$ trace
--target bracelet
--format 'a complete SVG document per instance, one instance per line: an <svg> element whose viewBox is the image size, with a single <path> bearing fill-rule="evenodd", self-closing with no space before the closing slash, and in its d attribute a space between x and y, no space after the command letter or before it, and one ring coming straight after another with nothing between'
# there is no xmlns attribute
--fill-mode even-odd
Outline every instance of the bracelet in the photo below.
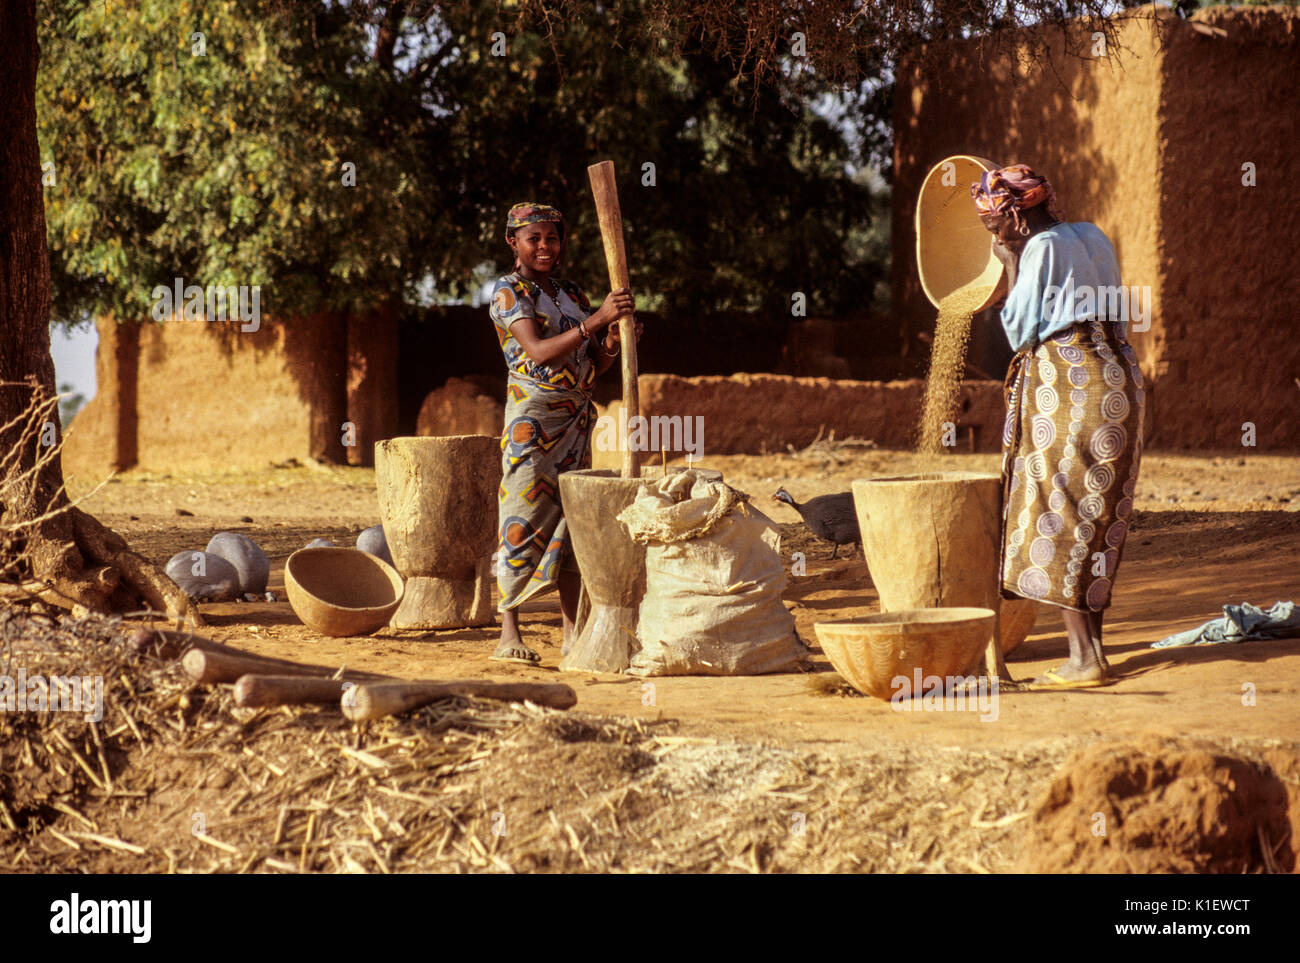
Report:
<svg viewBox="0 0 1300 963"><path fill-rule="evenodd" d="M590 340L591 336L585 325L585 320L581 320L578 325L578 329L581 336L584 341Z"/></svg>
<svg viewBox="0 0 1300 963"><path fill-rule="evenodd" d="M602 353L606 356L612 358L618 356L621 350L621 342L615 350L610 351L605 347L604 338L599 343Z"/></svg>

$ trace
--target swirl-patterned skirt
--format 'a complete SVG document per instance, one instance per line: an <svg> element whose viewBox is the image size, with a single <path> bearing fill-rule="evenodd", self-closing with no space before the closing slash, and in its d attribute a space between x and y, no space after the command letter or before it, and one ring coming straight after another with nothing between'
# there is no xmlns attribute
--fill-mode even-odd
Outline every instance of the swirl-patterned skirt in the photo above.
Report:
<svg viewBox="0 0 1300 963"><path fill-rule="evenodd" d="M1013 359L1006 386L1007 414L1003 440L1002 588L1004 597L1023 597L1082 611L1102 612L1109 604L1132 514L1141 454L1144 387L1135 352L1109 321L1095 319L1080 323Z"/></svg>

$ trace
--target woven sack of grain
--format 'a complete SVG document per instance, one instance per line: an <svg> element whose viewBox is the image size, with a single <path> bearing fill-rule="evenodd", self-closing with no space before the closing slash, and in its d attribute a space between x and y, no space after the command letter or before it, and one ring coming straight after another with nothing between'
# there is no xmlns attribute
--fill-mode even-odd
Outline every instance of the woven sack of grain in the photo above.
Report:
<svg viewBox="0 0 1300 963"><path fill-rule="evenodd" d="M779 554L780 536L771 520L746 503L748 497L724 484L687 471L644 486L635 501L618 516L634 540L647 544L645 594L639 610L638 637L642 647L626 671L634 675L750 675L797 670L808 653L795 634L794 619L781 601L787 578Z"/></svg>

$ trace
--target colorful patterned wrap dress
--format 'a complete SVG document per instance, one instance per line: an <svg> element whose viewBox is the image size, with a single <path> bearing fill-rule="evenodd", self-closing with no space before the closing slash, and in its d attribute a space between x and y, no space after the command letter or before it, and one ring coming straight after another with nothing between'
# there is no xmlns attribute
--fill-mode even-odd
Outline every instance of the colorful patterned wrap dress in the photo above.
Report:
<svg viewBox="0 0 1300 963"><path fill-rule="evenodd" d="M1011 363L1005 385L1007 409L1003 440L1002 596L1023 597L1081 611L1099 612L1108 607L1132 516L1141 456L1145 389L1136 354L1124 336L1125 323L1111 318L1101 303L1082 321L1059 315L1060 303L1049 335L1022 347ZM1021 272L1009 303L1037 305L1045 280L1072 280L1070 260L1062 243L1050 254L1046 238L1038 244L1029 272ZM1109 243L1089 239L1102 283L1119 282ZM1010 313L1004 310L1003 322L1016 347ZM1036 270L1036 264L1054 258L1052 269ZM1048 312L1037 313L1044 328L1049 326ZM1054 235L1068 234L1073 225L1063 225Z"/></svg>
<svg viewBox="0 0 1300 963"><path fill-rule="evenodd" d="M557 586L560 568L574 569L559 493L558 475L564 471L591 467L590 437L595 414L590 392L596 371L585 342L574 352L545 366L532 361L512 334L511 323L527 317L534 318L544 339L576 326L593 312L588 299L575 283L557 280L558 301L517 272L500 278L494 285L490 313L508 370L504 433L501 440L503 476L499 491L499 551L496 571L502 612Z"/></svg>

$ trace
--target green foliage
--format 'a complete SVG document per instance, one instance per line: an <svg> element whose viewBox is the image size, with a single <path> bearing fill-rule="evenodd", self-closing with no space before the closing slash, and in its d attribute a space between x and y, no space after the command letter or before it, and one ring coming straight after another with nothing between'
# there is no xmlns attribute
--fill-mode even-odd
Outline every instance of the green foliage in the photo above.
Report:
<svg viewBox="0 0 1300 963"><path fill-rule="evenodd" d="M43 53L38 106L43 161L54 161L57 183L46 189L56 317L74 319L90 312L145 317L152 288L177 276L198 284L262 284L262 308L270 317L309 313L320 306L368 305L432 282L439 297L467 296L481 279L484 261L503 274L512 261L501 235L508 205L528 197L560 205L569 215L573 240L565 273L601 296L608 284L585 167L607 157L617 164L634 286L647 307L697 314L714 309L788 310L795 290L807 294L809 313L861 313L884 269L885 201L849 174L858 158L838 129L806 106L825 86L809 75L750 94L726 63L688 42L671 51L650 36L647 1L587 7L547 30L511 4L446 3L405 11L387 70L375 39L390 7L363 3L143 0L130 5L41 0ZM340 184L343 162L356 163L356 188ZM207 56L192 56L193 32L204 32ZM506 34L507 56L492 56L496 31ZM656 186L641 186L645 163L655 164Z"/></svg>
<svg viewBox="0 0 1300 963"><path fill-rule="evenodd" d="M421 262L412 252L426 221L416 196L425 175L409 129L418 118L393 95L392 85L366 56L364 32L339 9L322 6L311 18L280 17L248 0L145 0L132 4L42 0L38 122L43 162L54 162L55 184L45 189L56 318L73 320L89 314L147 317L153 287L181 276L190 284L262 285L262 308L272 314L304 313L321 306L368 302L401 286ZM343 162L356 163L358 188L341 185ZM196 55L196 32L202 32L205 56Z"/></svg>
<svg viewBox="0 0 1300 963"><path fill-rule="evenodd" d="M608 285L586 165L607 158L616 163L633 283L648 307L697 315L713 310L736 309L788 312L794 291L807 294L810 313L860 312L870 304L874 281L884 265L847 246L853 230L865 230L884 207L845 171L853 157L842 135L801 101L783 102L778 89L765 89L754 98L736 85L730 68L697 49L686 48L678 58L656 55L650 42L636 37L635 8L624 4L618 27L627 44L614 50L612 16L572 21L552 37L558 55L532 35L515 38L509 59L487 59L465 80L479 91L473 101L503 107L464 111L466 143L480 154L477 208L489 219L480 243L507 270L510 254L500 239L506 207L530 197L563 207L573 232L566 273L602 294ZM460 25L466 47L491 34L492 24Z"/></svg>

